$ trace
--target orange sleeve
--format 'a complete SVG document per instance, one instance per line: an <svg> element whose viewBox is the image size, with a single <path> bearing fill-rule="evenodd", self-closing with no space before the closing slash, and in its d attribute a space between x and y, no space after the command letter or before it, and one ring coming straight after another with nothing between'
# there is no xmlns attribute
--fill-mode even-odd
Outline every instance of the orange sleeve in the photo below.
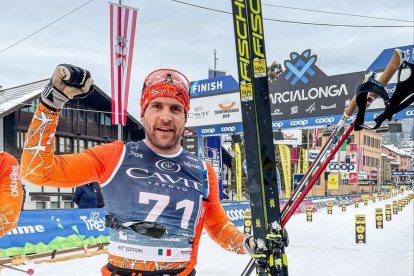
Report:
<svg viewBox="0 0 414 276"><path fill-rule="evenodd" d="M16 226L19 218L22 206L23 198L23 192L19 173L19 169L17 160L11 155L5 152L0 152L0 237L4 235L11 230Z"/></svg>
<svg viewBox="0 0 414 276"><path fill-rule="evenodd" d="M207 232L211 238L223 248L229 251L235 252L239 254L245 254L244 250L243 245L244 234L240 232L234 224L230 220L224 210L219 199L219 193L218 186L217 177L211 165L207 163L208 174L209 184L210 193L208 198L209 200L209 206L206 213L205 218L205 224Z"/></svg>
<svg viewBox="0 0 414 276"><path fill-rule="evenodd" d="M104 183L111 175L117 166L124 150L124 146L122 141L116 141L112 143L97 146L79 153L54 156L55 142L55 134L58 123L59 112L51 111L40 103L37 108L29 128L27 139L23 152L21 162L21 177L33 184L40 185L60 187L73 187L82 185L91 182Z"/></svg>

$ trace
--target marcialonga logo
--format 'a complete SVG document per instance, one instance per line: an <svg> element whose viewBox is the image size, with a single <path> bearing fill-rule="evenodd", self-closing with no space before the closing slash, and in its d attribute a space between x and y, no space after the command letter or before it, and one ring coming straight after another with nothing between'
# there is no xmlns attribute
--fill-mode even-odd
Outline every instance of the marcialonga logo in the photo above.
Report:
<svg viewBox="0 0 414 276"><path fill-rule="evenodd" d="M290 55L291 60L284 61L285 67L288 71L284 76L285 80L289 80L293 87L299 80L305 84L309 81L308 77L311 77L315 75L315 64L317 60L317 55L311 55L311 50L307 49L301 54L295 53L297 52L292 52Z"/></svg>
<svg viewBox="0 0 414 276"><path fill-rule="evenodd" d="M240 89L241 101L249 101L253 100L253 94L250 73L250 60L248 35L248 31L246 9L245 0L233 0L232 2L233 14L235 14L234 19L236 38L236 47L238 59L239 67Z"/></svg>

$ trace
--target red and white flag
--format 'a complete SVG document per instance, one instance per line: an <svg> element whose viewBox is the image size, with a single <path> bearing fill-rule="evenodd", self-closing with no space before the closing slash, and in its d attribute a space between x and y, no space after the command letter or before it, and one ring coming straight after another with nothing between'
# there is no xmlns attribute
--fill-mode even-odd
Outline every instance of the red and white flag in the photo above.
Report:
<svg viewBox="0 0 414 276"><path fill-rule="evenodd" d="M316 149L316 147L318 144L318 138L319 128L315 128L313 129L312 138L312 149Z"/></svg>
<svg viewBox="0 0 414 276"><path fill-rule="evenodd" d="M110 3L110 43L111 65L111 85L112 107L112 124L119 124L126 125L129 88L132 61L134 45L135 34L137 15L137 11L136 9L120 5L114 3Z"/></svg>

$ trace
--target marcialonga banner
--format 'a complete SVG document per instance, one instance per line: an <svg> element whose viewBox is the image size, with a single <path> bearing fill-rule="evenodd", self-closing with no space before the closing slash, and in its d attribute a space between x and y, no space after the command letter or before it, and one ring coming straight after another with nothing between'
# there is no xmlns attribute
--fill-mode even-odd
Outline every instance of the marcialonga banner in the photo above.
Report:
<svg viewBox="0 0 414 276"><path fill-rule="evenodd" d="M330 174L328 177L328 189L333 190L338 190L339 176L337 175Z"/></svg>
<svg viewBox="0 0 414 276"><path fill-rule="evenodd" d="M236 197L237 201L241 201L242 193L242 169L241 154L240 143L235 143L235 157L236 169L235 167L236 173Z"/></svg>
<svg viewBox="0 0 414 276"><path fill-rule="evenodd" d="M285 183L285 196L289 198L291 195L291 185L292 181L291 164L291 155L289 147L287 145L283 145L279 144L278 146L282 168Z"/></svg>

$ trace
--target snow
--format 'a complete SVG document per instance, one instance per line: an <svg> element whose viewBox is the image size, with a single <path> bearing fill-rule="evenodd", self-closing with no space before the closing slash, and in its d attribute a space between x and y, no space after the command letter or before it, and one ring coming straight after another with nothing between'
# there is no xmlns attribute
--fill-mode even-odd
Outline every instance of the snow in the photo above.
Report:
<svg viewBox="0 0 414 276"><path fill-rule="evenodd" d="M414 205L413 200L397 215L392 215L392 221L385 221L384 213L384 229L375 229L375 208L384 208L386 204L392 204L392 201L407 196L407 191L405 194L394 197L384 201L370 202L368 207L360 203L360 208L356 209L353 205L347 206L347 212L342 212L339 206L334 206L333 215L328 215L325 208L313 214L313 222L306 222L305 214L299 214L292 217L287 226L290 240L290 244L286 251L289 263L289 275L326 275L347 276L351 275L400 276L414 276L414 240L413 229ZM200 246L197 269L197 276L223 275L239 275L249 260L249 255L238 255L223 250L210 239L207 235L203 235ZM79 276L90 275L100 275L100 269L106 262L106 254L92 257L75 259L63 262L38 264L30 263L17 267L21 269L33 268L36 276L67 275ZM366 244L355 244L355 214L366 214ZM4 268L0 273L1 276L20 276L24 274Z"/></svg>

